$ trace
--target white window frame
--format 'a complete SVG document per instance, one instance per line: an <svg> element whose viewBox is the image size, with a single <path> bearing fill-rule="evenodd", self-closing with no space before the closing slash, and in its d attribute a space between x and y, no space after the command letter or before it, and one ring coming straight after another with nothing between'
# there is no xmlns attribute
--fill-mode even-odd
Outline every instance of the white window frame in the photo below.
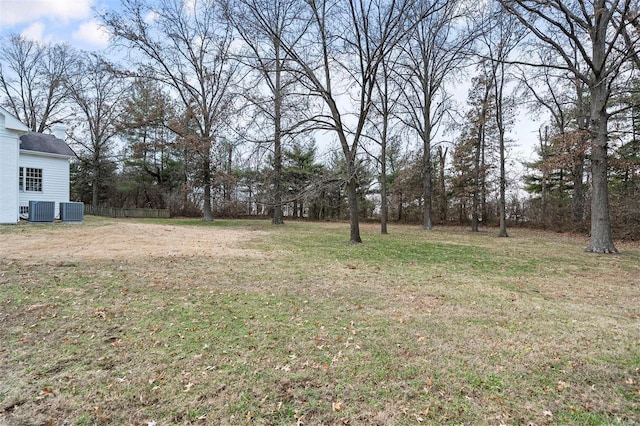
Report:
<svg viewBox="0 0 640 426"><path fill-rule="evenodd" d="M22 192L43 192L43 169L39 168L23 167L19 167L19 190Z"/></svg>

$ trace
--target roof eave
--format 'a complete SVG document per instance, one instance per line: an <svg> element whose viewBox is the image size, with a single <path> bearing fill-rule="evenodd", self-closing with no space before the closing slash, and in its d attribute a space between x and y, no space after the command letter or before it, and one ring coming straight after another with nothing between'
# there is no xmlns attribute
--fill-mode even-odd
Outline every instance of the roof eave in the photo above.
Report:
<svg viewBox="0 0 640 426"><path fill-rule="evenodd" d="M28 133L30 129L23 123L17 118L4 108L0 106L0 112L4 117L5 121L4 126L7 129L15 131L24 134Z"/></svg>
<svg viewBox="0 0 640 426"><path fill-rule="evenodd" d="M46 156L60 158L64 158L68 159L73 158L78 156L75 153L73 154L64 154L52 153L40 151L32 150L20 149L21 154L22 153L34 155Z"/></svg>

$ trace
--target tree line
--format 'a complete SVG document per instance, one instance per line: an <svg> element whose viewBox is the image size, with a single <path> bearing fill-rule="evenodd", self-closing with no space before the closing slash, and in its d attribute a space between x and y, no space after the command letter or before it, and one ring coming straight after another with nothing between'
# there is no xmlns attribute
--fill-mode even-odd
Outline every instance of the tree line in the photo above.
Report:
<svg viewBox="0 0 640 426"><path fill-rule="evenodd" d="M640 143L640 8L634 0L496 0L478 3L455 0L122 0L119 11L98 12L98 18L111 35L111 46L104 52L80 52L65 44L43 44L14 34L1 40L0 89L2 103L34 131L43 132L60 121L69 125L68 135L79 158L72 166L74 198L96 206L169 208L173 215L201 215L206 222L217 216L269 216L275 225L289 217L349 220L351 243L361 242L359 224L362 219L378 219L385 234L388 221L420 222L427 230L438 224L463 223L476 232L482 225L495 224L506 238L508 222L590 233L589 251L614 254L613 236L639 239ZM535 161L516 165L510 154L519 142L509 138L520 113L540 118Z"/></svg>

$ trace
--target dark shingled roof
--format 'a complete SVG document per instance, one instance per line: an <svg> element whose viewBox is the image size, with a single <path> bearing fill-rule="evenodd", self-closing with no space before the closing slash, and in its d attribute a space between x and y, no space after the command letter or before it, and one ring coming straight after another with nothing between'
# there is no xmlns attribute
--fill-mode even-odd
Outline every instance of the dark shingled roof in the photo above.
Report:
<svg viewBox="0 0 640 426"><path fill-rule="evenodd" d="M61 139L57 138L53 135L33 132L29 132L29 133L20 137L20 149L45 153L64 155L71 157L75 157L75 154L71 148Z"/></svg>

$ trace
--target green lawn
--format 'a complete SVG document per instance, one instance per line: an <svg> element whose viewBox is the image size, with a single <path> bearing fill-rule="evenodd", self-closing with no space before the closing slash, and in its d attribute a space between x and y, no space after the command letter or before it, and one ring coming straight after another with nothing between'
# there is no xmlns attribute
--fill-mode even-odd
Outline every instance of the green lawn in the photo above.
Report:
<svg viewBox="0 0 640 426"><path fill-rule="evenodd" d="M149 257L51 262L46 259L0 260L0 424L17 425L169 424L274 425L410 425L415 424L562 425L638 424L640 420L640 248L619 243L620 255L600 256L583 252L587 239L512 228L509 239L499 239L494 229L475 234L461 228L438 228L429 232L413 226L390 226L390 235L379 235L377 224L362 226L363 245L349 245L347 224L292 222L275 228L265 221L233 221L157 220L156 226L199 227L204 235L214 236L222 229L240 229L249 236L241 245L252 256ZM94 226L109 227L118 221L90 218L78 227L0 226L0 238L18 233L67 232Z"/></svg>

